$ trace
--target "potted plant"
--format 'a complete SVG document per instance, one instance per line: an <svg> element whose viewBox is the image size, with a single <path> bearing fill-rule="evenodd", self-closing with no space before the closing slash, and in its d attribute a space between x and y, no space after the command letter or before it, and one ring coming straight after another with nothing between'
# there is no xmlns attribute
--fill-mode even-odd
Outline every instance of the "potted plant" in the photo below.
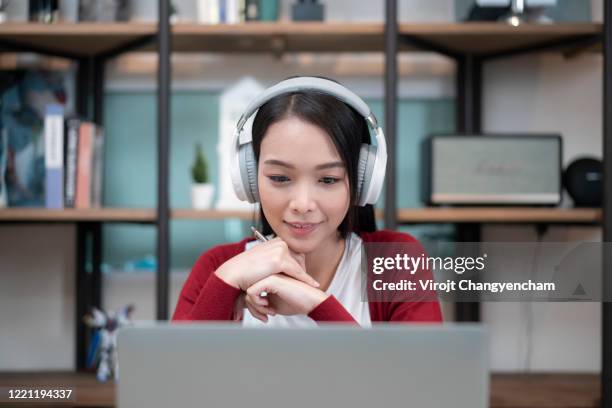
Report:
<svg viewBox="0 0 612 408"><path fill-rule="evenodd" d="M214 192L214 185L209 183L208 170L208 166L202 150L201 144L197 142L195 154L195 162L191 169L193 182L191 190L192 206L195 209L210 209Z"/></svg>

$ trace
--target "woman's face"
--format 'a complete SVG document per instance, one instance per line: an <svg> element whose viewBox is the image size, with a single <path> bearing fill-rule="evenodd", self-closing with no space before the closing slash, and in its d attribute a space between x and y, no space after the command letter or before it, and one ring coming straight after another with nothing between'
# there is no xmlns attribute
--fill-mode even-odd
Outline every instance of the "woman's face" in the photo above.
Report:
<svg viewBox="0 0 612 408"><path fill-rule="evenodd" d="M329 239L337 238L337 229L348 211L350 199L348 176L343 163L329 135L321 128L295 117L289 117L271 125L264 136L260 148L258 171L258 182L260 199L263 212L274 232L286 242L292 250L301 253L308 253L329 242Z"/></svg>

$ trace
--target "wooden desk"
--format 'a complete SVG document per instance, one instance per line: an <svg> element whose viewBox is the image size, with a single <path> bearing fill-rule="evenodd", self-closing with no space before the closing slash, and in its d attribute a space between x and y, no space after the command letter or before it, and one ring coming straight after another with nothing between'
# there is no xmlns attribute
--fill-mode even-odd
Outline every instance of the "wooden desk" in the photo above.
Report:
<svg viewBox="0 0 612 408"><path fill-rule="evenodd" d="M491 378L491 408L591 408L600 406L600 376L592 374L493 374ZM40 372L38 373L0 373L0 387L13 386L23 386L34 387L39 386L72 387L76 388L76 407L115 407L115 382L98 383L93 374L86 373L80 374L69 372ZM36 407L54 406L50 404L35 403ZM12 405L26 406L26 402ZM10 406L1 403L0 406Z"/></svg>

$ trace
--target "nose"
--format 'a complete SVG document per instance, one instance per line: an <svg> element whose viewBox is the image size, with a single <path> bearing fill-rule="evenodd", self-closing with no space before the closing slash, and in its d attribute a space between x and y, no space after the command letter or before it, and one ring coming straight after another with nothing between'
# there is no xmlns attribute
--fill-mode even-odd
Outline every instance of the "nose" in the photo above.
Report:
<svg viewBox="0 0 612 408"><path fill-rule="evenodd" d="M310 187L305 183L301 183L296 186L289 207L292 212L301 213L313 212L316 208L316 203L314 193Z"/></svg>

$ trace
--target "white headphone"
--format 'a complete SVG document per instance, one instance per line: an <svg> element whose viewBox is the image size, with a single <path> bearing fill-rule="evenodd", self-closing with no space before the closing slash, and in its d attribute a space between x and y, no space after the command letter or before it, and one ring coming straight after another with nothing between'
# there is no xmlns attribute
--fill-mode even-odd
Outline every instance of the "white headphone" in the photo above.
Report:
<svg viewBox="0 0 612 408"><path fill-rule="evenodd" d="M231 147L231 177L234 190L239 199L251 203L259 202L257 179L257 164L252 145L252 135L248 132L243 132L243 128L248 119L264 104L273 98L281 94L311 90L331 95L353 108L363 116L367 123L370 130L374 132L376 145L365 143L361 144L358 167L357 188L357 201L359 206L376 203L382 190L386 170L387 154L386 142L383 131L367 104L353 92L333 81L316 77L297 77L282 81L264 91L251 102L237 123Z"/></svg>

